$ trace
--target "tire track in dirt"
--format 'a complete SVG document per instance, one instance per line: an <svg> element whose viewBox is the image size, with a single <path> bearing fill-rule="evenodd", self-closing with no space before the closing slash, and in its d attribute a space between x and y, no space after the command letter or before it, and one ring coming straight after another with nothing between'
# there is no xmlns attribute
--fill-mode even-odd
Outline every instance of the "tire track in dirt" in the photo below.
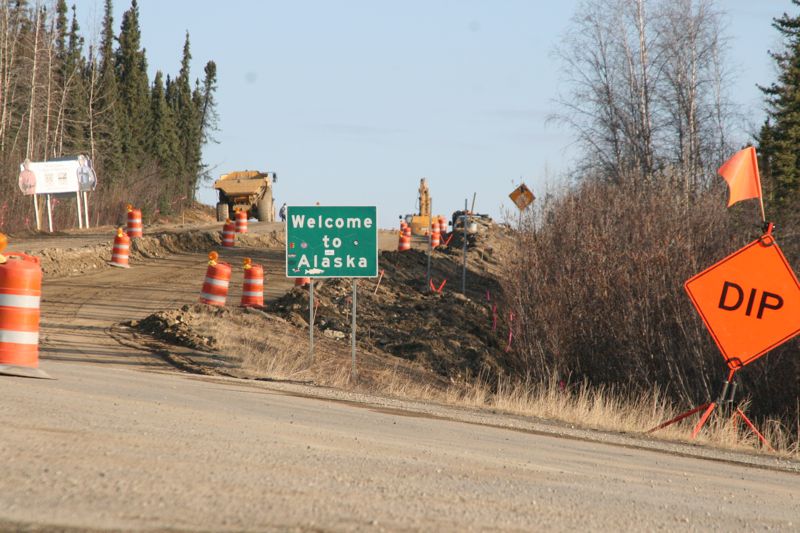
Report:
<svg viewBox="0 0 800 533"><path fill-rule="evenodd" d="M136 264L129 269L112 269L75 277L43 281L40 355L44 361L51 360L120 365L163 370L173 368L160 357L129 343L121 344L111 335L111 328L120 322L141 319L155 311L177 307L197 301L207 265L206 254L186 253ZM221 258L233 265L233 273L227 305L238 305L241 293L241 266L243 257L250 257L265 267L265 299L276 299L292 286L292 282L283 276L283 251L237 248L232 251L222 251Z"/></svg>

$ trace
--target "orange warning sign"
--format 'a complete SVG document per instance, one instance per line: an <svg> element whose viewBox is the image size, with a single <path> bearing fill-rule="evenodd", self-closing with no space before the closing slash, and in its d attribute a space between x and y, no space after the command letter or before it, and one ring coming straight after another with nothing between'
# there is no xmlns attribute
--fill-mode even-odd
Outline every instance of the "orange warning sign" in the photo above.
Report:
<svg viewBox="0 0 800 533"><path fill-rule="evenodd" d="M686 290L730 368L735 369L746 365L800 333L800 284L771 233L767 234L690 279L685 284Z"/></svg>
<svg viewBox="0 0 800 533"><path fill-rule="evenodd" d="M515 204L520 210L524 210L533 202L535 198L532 191L523 183L511 193L509 196Z"/></svg>

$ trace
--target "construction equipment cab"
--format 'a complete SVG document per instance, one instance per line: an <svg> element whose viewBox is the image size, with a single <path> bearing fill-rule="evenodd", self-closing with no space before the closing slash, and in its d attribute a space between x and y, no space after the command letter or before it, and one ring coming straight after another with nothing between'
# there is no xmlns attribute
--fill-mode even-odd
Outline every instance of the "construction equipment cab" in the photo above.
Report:
<svg viewBox="0 0 800 533"><path fill-rule="evenodd" d="M273 201L273 185L277 180L277 175L273 172L249 171L236 171L222 175L214 184L214 188L218 190L219 198L216 208L217 220L221 222L234 217L235 212L240 210L248 212L248 218L255 218L263 222L273 222L275 219Z"/></svg>

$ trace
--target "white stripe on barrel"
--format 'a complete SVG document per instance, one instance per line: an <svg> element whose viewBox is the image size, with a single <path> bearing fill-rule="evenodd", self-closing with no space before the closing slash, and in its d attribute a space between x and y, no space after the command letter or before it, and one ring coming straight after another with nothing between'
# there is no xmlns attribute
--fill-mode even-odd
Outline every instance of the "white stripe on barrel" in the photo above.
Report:
<svg viewBox="0 0 800 533"><path fill-rule="evenodd" d="M39 332L26 332L0 329L0 343L7 343L29 345L38 345L39 339Z"/></svg>
<svg viewBox="0 0 800 533"><path fill-rule="evenodd" d="M30 309L39 309L40 305L40 297L38 296L15 295L7 294L0 294L0 307L12 307Z"/></svg>

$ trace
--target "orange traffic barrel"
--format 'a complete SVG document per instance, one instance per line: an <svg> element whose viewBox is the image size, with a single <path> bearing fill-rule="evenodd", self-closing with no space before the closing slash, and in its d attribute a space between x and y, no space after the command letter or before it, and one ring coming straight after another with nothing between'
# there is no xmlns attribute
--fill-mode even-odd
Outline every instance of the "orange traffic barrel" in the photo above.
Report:
<svg viewBox="0 0 800 533"><path fill-rule="evenodd" d="M114 241L111 260L109 264L112 266L124 268L129 268L129 252L131 240L123 231L122 228L118 228Z"/></svg>
<svg viewBox="0 0 800 533"><path fill-rule="evenodd" d="M19 253L12 252L6 256L0 255L0 374L28 377L49 378L47 374L38 368L38 354L40 307L42 273L38 258ZM4 249L5 238L3 236L0 252Z"/></svg>
<svg viewBox="0 0 800 533"><path fill-rule="evenodd" d="M438 221L433 224L431 232L431 247L434 248L438 247L440 244L441 235L440 233Z"/></svg>
<svg viewBox="0 0 800 533"><path fill-rule="evenodd" d="M246 234L248 231L248 222L247 211L240 210L235 213L235 233Z"/></svg>
<svg viewBox="0 0 800 533"><path fill-rule="evenodd" d="M140 209L135 209L128 203L127 210L127 233L130 238L138 238L143 236L143 231L142 214Z"/></svg>
<svg viewBox="0 0 800 533"><path fill-rule="evenodd" d="M447 231L447 222L446 218L442 215L439 215L438 218L440 234L444 235Z"/></svg>
<svg viewBox="0 0 800 533"><path fill-rule="evenodd" d="M257 264L253 264L251 258L244 258L244 278L241 301L241 307L263 306L263 292L264 280L263 267Z"/></svg>
<svg viewBox="0 0 800 533"><path fill-rule="evenodd" d="M295 287L304 287L308 285L310 285L311 279L307 277L303 277L299 278L295 278Z"/></svg>
<svg viewBox="0 0 800 533"><path fill-rule="evenodd" d="M224 306L226 301L231 275L231 268L229 264L217 261L219 255L215 252L209 252L209 262L200 297L201 303L217 306Z"/></svg>
<svg viewBox="0 0 800 533"><path fill-rule="evenodd" d="M405 232L401 232L399 236L398 251L406 251L411 249L411 236L406 234Z"/></svg>
<svg viewBox="0 0 800 533"><path fill-rule="evenodd" d="M222 234L222 243L223 247L235 247L235 227L231 220L227 219L223 227Z"/></svg>

